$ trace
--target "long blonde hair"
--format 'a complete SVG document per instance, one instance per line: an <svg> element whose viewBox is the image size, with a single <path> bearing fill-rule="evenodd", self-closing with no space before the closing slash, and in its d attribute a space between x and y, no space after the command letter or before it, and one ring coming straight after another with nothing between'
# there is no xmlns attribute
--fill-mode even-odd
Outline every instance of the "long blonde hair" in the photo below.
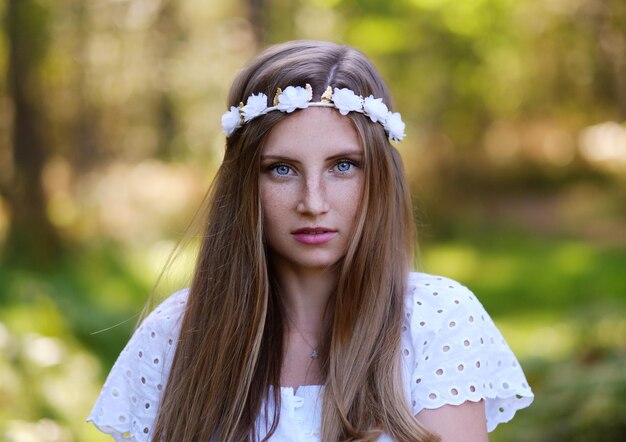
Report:
<svg viewBox="0 0 626 442"><path fill-rule="evenodd" d="M274 125L288 115L273 112L248 123L227 139L225 155L208 199L208 217L175 355L161 404L153 437L153 441L246 441L255 439L257 415L272 402L274 417L266 440L276 428L279 417L284 318L278 287L267 258L258 188L260 153L267 135ZM437 440L416 421L407 402L400 367L400 339L405 285L411 261L414 231L409 193L400 156L388 141L382 126L357 113L350 113L364 150L365 187L356 232L344 258L339 264L339 280L328 306L333 318L326 333L321 358L322 375L324 380L321 440L327 442L343 440L374 440L385 431L396 440L421 442ZM312 85L316 101L328 86L349 88L362 96L375 95L391 105L390 95L378 72L364 55L350 47L315 41L297 41L271 47L256 58L238 75L231 89L228 105L237 105L253 93L262 92L272 98L278 87ZM266 400L271 394L274 402Z"/></svg>

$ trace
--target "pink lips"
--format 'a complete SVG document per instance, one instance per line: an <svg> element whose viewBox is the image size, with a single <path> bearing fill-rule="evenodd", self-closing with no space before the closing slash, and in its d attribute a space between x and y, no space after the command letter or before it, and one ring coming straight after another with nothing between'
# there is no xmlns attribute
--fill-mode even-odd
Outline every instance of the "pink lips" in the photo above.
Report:
<svg viewBox="0 0 626 442"><path fill-rule="evenodd" d="M296 230L291 233L296 240L305 244L309 244L313 245L322 244L327 242L331 240L337 233L337 231L332 229L321 227L316 227L314 228L304 228Z"/></svg>

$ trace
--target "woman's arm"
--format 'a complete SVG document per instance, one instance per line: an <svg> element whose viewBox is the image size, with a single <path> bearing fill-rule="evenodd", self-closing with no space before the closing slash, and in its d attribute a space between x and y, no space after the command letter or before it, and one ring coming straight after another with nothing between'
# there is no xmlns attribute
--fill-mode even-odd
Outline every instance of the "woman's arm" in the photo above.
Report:
<svg viewBox="0 0 626 442"><path fill-rule="evenodd" d="M435 409L424 409L415 416L427 429L435 433L441 437L441 442L488 442L484 402L482 400L478 402L467 401L457 406L453 405L444 405Z"/></svg>

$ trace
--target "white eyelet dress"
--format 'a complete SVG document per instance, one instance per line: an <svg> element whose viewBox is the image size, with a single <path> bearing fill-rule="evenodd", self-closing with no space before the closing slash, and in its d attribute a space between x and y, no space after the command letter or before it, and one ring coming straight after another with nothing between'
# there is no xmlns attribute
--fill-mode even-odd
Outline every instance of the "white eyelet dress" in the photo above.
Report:
<svg viewBox="0 0 626 442"><path fill-rule="evenodd" d="M509 421L516 411L529 405L533 399L533 395L517 360L491 319L475 296L465 287L450 279L421 273L411 273L407 285L401 341L406 397L415 415L424 409L435 409L446 404L457 405L467 401L485 401L486 429L491 432L499 423ZM114 365L88 418L102 431L110 434L118 441L150 442L161 397L163 393L174 353L188 292L184 290L172 295L151 313L136 331ZM278 427L270 440L278 442L283 441L316 442L320 440L322 386L300 386L296 391L286 387L281 387L281 407ZM260 440L265 434L266 416L259 415L257 427ZM379 441L392 441L388 436L382 436Z"/></svg>

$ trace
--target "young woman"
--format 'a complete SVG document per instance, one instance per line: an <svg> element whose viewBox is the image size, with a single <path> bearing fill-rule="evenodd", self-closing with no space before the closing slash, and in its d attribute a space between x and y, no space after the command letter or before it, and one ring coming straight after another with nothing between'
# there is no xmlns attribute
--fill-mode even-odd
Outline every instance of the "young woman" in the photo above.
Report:
<svg viewBox="0 0 626 442"><path fill-rule="evenodd" d="M389 111L392 102L385 84L368 58L352 48L323 42L299 41L271 47L251 62L236 78L229 97L230 110L221 119L227 136L225 155L208 200L208 217L191 288L172 295L143 321L114 366L88 420L120 440L153 441L359 441L485 441L488 432L532 401L532 394L516 359L485 311L470 291L450 279L410 272L414 238L410 199L400 156L389 141L404 138L404 126L399 114Z"/></svg>

